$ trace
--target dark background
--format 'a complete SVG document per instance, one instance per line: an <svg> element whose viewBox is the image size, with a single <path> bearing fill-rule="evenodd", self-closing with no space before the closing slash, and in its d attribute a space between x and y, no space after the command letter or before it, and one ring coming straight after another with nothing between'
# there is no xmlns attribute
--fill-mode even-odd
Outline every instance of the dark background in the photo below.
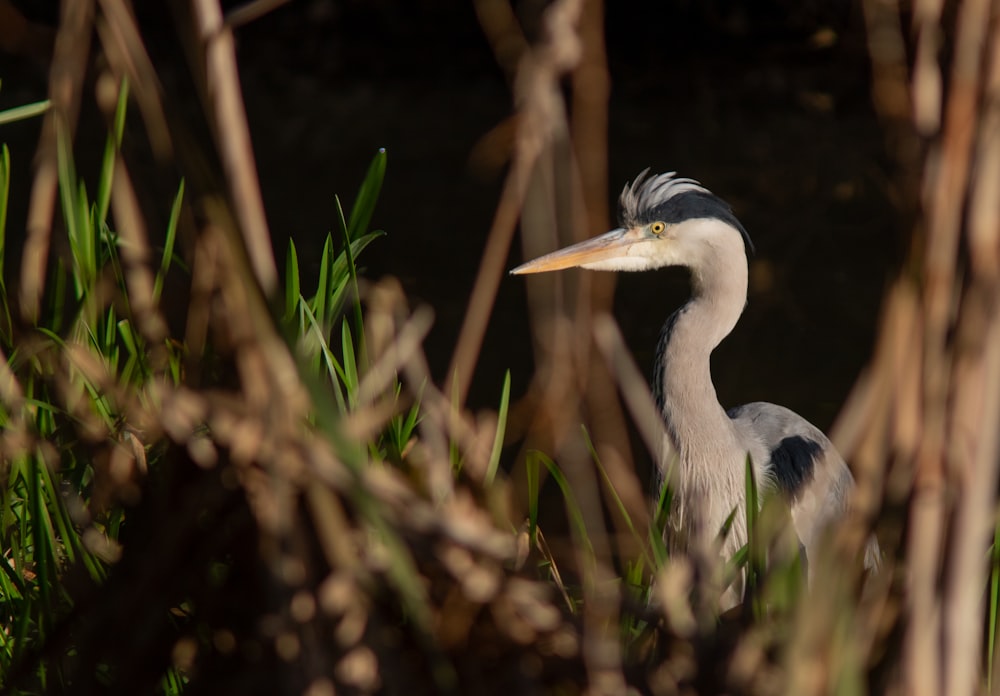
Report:
<svg viewBox="0 0 1000 696"><path fill-rule="evenodd" d="M610 2L605 12L611 79L609 200L644 167L694 177L731 203L756 244L748 308L735 332L716 352L713 363L720 400L726 406L760 399L783 404L827 428L870 353L881 292L899 242L886 192L889 179L882 137L869 100L869 71L862 18L856 3L753 0L725 2ZM433 306L437 319L425 348L437 381L445 376L505 173L470 158L477 141L512 113L511 95L468 2L297 0L237 32L244 93L269 222L280 268L289 236L295 238L306 277L312 278L324 234L334 227L334 193L349 204L374 152L384 146L390 157L384 189L373 225L389 233L365 251L360 263L370 279L392 274L401 280L412 302ZM470 394L472 407L496 407L504 371L511 368L515 397L524 390L533 369L522 278L504 278ZM622 275L616 295L616 314L639 364L648 369L661 322L686 296L686 278L680 271ZM9 144L14 162L7 277L16 265L38 123L0 126L0 141ZM0 54L0 109L45 97L47 69L38 59ZM84 111L77 146L81 172L94 173L103 138L98 115ZM140 19L153 41L170 42L172 29L140 9ZM515 3L529 35L536 33L543 2ZM192 95L166 81L168 99L197 108ZM45 19L44 5L20 3L37 18ZM164 222L170 193L156 205ZM507 265L522 261L517 241Z"/></svg>

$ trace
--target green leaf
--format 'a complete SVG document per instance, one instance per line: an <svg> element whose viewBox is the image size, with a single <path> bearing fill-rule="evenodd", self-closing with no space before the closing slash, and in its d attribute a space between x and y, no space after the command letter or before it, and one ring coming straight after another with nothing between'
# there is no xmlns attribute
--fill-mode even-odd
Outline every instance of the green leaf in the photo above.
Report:
<svg viewBox="0 0 1000 696"><path fill-rule="evenodd" d="M299 270L296 247L290 236L286 253L285 276L285 312L283 320L286 324L290 324L295 315L297 306L301 299L300 281L299 276Z"/></svg>
<svg viewBox="0 0 1000 696"><path fill-rule="evenodd" d="M42 617L47 618L52 615L46 609L52 606L51 591L58 573L57 567L58 561L55 550L56 544L55 534L46 504L41 474L39 470L45 468L43 457L35 455L32 459L32 464L29 469L29 487L32 510L30 527L33 550L34 570L38 579L38 585L43 606Z"/></svg>
<svg viewBox="0 0 1000 696"><path fill-rule="evenodd" d="M643 539L636 529L625 505L618 494L598 454L586 427L581 425L583 436L588 450L617 509L634 539L638 542L639 547L643 548ZM654 563L654 559L649 557L644 554L643 560L651 568L659 568Z"/></svg>
<svg viewBox="0 0 1000 696"><path fill-rule="evenodd" d="M61 205L73 259L74 280L77 300L82 297L84 288L89 281L85 276L87 269L85 254L86 243L81 238L83 233L79 228L77 216L77 202L76 198L77 182L68 135L57 118L56 122L57 142L57 162Z"/></svg>
<svg viewBox="0 0 1000 696"><path fill-rule="evenodd" d="M559 467L553 460L538 451L537 455L544 464L552 477L558 485L562 493L571 525L578 542L583 544L589 557L593 559L594 553L593 546L588 534L582 510L576 500L568 481Z"/></svg>
<svg viewBox="0 0 1000 696"><path fill-rule="evenodd" d="M0 145L0 285L3 281L3 273L6 243L6 224L9 196L10 174L10 154L7 145ZM4 293L4 300L6 303L6 293Z"/></svg>
<svg viewBox="0 0 1000 696"><path fill-rule="evenodd" d="M1000 607L1000 520L997 521L994 531L994 540L991 552L991 564L989 602L989 612L986 659L987 669L987 688L992 694L994 658L996 647L996 641L998 629L998 607Z"/></svg>
<svg viewBox="0 0 1000 696"><path fill-rule="evenodd" d="M337 219L345 243L343 254L347 263L349 281L353 297L354 321L355 326L354 330L358 343L358 354L361 364L361 371L365 370L367 366L367 353L365 341L363 317L360 294L354 257L351 247L351 238L345 223L339 197L335 196L335 203L337 211Z"/></svg>
<svg viewBox="0 0 1000 696"><path fill-rule="evenodd" d="M747 534L748 561L746 568L745 597L749 598L752 604L755 617L762 618L764 611L764 607L760 593L760 584L764 574L763 544L759 536L758 524L760 513L760 506L758 488L751 458L748 453L745 464L745 479L746 492L745 509Z"/></svg>
<svg viewBox="0 0 1000 696"><path fill-rule="evenodd" d="M122 319L115 325L129 357L125 367L121 371L122 381L126 383L139 382L144 381L145 375L144 365L146 357L146 351L141 336L139 336L131 322L127 319Z"/></svg>
<svg viewBox="0 0 1000 696"><path fill-rule="evenodd" d="M96 200L97 210L97 220L101 223L106 222L109 205L114 174L114 169L118 152L122 141L129 92L127 79L123 79L120 86L111 132L109 133L106 141L98 184L98 188Z"/></svg>
<svg viewBox="0 0 1000 696"><path fill-rule="evenodd" d="M303 300L299 303L300 310L309 324L309 332L303 335L304 340L307 336L318 343L319 349L319 356L321 363L326 365L328 378L333 387L339 413L344 413L348 410L340 384L344 377L343 369L337 361L329 347L324 333L308 303Z"/></svg>
<svg viewBox="0 0 1000 696"><path fill-rule="evenodd" d="M4 346L9 348L11 343L10 330L12 324L4 278L6 239L6 224L9 196L10 174L10 153L5 143L0 148L0 340Z"/></svg>
<svg viewBox="0 0 1000 696"><path fill-rule="evenodd" d="M8 109L0 112L0 125L3 125L35 117L44 114L51 106L50 100L44 100Z"/></svg>
<svg viewBox="0 0 1000 696"><path fill-rule="evenodd" d="M74 211L76 216L75 227L79 235L76 241L77 259L81 276L78 280L82 289L81 298L91 296L95 287L99 269L97 245L98 241L98 228L93 224L84 181L81 179L78 184L75 199L75 207ZM84 315L84 321L89 322L96 321L96 317L93 313L97 308L90 303L91 312Z"/></svg>
<svg viewBox="0 0 1000 696"><path fill-rule="evenodd" d="M331 317L340 316L343 312L347 297L347 290L350 286L347 281L347 269L345 256L341 253L334 262L330 273L342 281L333 289L332 297L328 300L329 308L328 312ZM377 231L351 242L351 253L356 257L366 246L379 237L384 236L384 232Z"/></svg>
<svg viewBox="0 0 1000 696"><path fill-rule="evenodd" d="M669 555L665 540L666 526L672 506L673 491L668 483L670 476L668 472L661 485L653 518L653 523L650 529L650 543L655 563L655 568L661 568L666 562Z"/></svg>
<svg viewBox="0 0 1000 696"><path fill-rule="evenodd" d="M350 214L349 237L352 240L357 238L367 230L370 223L383 182L386 168L387 157L385 149L381 147L370 164L365 178L359 190Z"/></svg>
<svg viewBox="0 0 1000 696"><path fill-rule="evenodd" d="M398 413L391 418L386 431L389 446L393 455L397 460L402 461L403 451L411 439L417 425L420 421L420 406L424 385L422 384L416 395L415 401L405 415ZM398 401L402 388L398 380L395 385L395 397Z"/></svg>
<svg viewBox="0 0 1000 696"><path fill-rule="evenodd" d="M333 271L333 243L331 234L327 234L320 259L320 269L316 294L313 299L312 310L324 333L328 332L332 325L328 315L328 303L332 295L331 288L332 281L330 277Z"/></svg>
<svg viewBox="0 0 1000 696"><path fill-rule="evenodd" d="M357 395L359 383L359 376L350 326L345 320L342 324L341 338L343 361L343 373L344 385L347 392L348 402L352 410L357 407Z"/></svg>
<svg viewBox="0 0 1000 696"><path fill-rule="evenodd" d="M423 390L423 384L413 405L410 409L405 420L404 420L400 431L401 435L401 445L405 446L410 440L417 425L420 421L420 409L421 397Z"/></svg>
<svg viewBox="0 0 1000 696"><path fill-rule="evenodd" d="M173 260L173 251L175 246L177 229L185 191L185 180L181 179L179 186L172 205L167 227L163 251L159 269L154 282L153 298L155 303L159 301L168 271Z"/></svg>
<svg viewBox="0 0 1000 696"><path fill-rule="evenodd" d="M509 368L505 374L497 418L497 427L489 459L484 484L489 487L493 482L499 466L504 440L509 404L511 378Z"/></svg>

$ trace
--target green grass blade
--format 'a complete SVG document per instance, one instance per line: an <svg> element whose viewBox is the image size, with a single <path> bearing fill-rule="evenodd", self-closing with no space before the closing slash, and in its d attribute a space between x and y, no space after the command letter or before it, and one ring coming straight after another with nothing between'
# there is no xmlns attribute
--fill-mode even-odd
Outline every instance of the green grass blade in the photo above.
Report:
<svg viewBox="0 0 1000 696"><path fill-rule="evenodd" d="M125 366L120 372L121 381L125 383L141 383L146 377L144 366L146 353L141 337L137 333L132 323L127 319L123 319L114 324L124 345L128 358Z"/></svg>
<svg viewBox="0 0 1000 696"><path fill-rule="evenodd" d="M328 314L328 304L332 294L331 287L331 277L333 269L333 242L332 237L329 233L326 237L320 259L320 269L316 292L311 308L314 315L326 334L333 324Z"/></svg>
<svg viewBox="0 0 1000 696"><path fill-rule="evenodd" d="M986 660L987 668L987 688L992 694L994 660L995 656L997 631L998 607L1000 607L1000 521L997 521L994 532L994 540L991 552L991 562L989 605L989 613Z"/></svg>
<svg viewBox="0 0 1000 696"><path fill-rule="evenodd" d="M342 324L341 338L342 348L342 359L344 386L347 393L348 403L353 411L357 406L357 398L359 382L359 376L354 346L349 322L345 321Z"/></svg>
<svg viewBox="0 0 1000 696"><path fill-rule="evenodd" d="M89 283L83 250L85 242L81 240L82 232L79 228L77 219L76 182L76 175L72 159L71 147L64 127L60 127L58 118L56 122L57 140L57 161L61 207L73 258L74 284L77 299L82 298L84 289Z"/></svg>
<svg viewBox="0 0 1000 696"><path fill-rule="evenodd" d="M330 349L321 326L310 308L308 303L303 300L299 305L300 309L308 323L312 339L316 341L319 347L319 358L322 364L326 365L328 378L334 389L335 398L339 409L338 413L347 413L347 405L340 385L344 378L344 373L343 369L334 356Z"/></svg>
<svg viewBox="0 0 1000 696"><path fill-rule="evenodd" d="M673 490L669 484L670 478L669 471L661 485L653 518L653 523L650 530L650 544L653 554L656 569L661 568L666 562L669 555L666 540L666 528L671 510L674 495Z"/></svg>
<svg viewBox="0 0 1000 696"><path fill-rule="evenodd" d="M412 438L417 425L421 419L420 406L423 394L424 384L422 384L416 394L414 402L406 414L396 414L391 418L384 437L388 440L388 445L393 456L401 462L407 445ZM395 388L395 397L398 402L402 387L397 381Z"/></svg>
<svg viewBox="0 0 1000 696"><path fill-rule="evenodd" d="M760 582L763 576L762 541L759 537L758 524L760 513L760 507L757 483L751 458L748 454L745 465L745 479L746 493L745 508L747 535L748 559L746 570L745 595L751 599L755 617L760 619L763 615L764 609L760 594Z"/></svg>
<svg viewBox="0 0 1000 696"><path fill-rule="evenodd" d="M86 188L82 180L78 184L75 200L76 226L79 236L77 243L77 249L80 266L83 273L83 292L82 297L90 297L93 293L98 275L99 262L98 257L98 241L100 233L100 228L92 222L91 207L88 203ZM96 321L93 313L94 305L90 303L92 310L89 315L84 315L85 322Z"/></svg>
<svg viewBox="0 0 1000 696"><path fill-rule="evenodd" d="M357 355L361 372L366 372L368 364L368 358L360 293L358 283L354 242L364 236L370 224L384 179L386 167L386 153L383 147L377 152L370 165L352 207L349 220L345 219L343 210L339 197L335 196L336 216L344 242L344 250L343 255L346 262L349 281L354 301L354 333L357 343Z"/></svg>
<svg viewBox="0 0 1000 696"><path fill-rule="evenodd" d="M511 377L509 368L505 374L497 418L497 427L488 463L484 484L489 487L493 482L497 473L504 441L509 404Z"/></svg>
<svg viewBox="0 0 1000 696"><path fill-rule="evenodd" d="M11 346L10 329L12 325L7 293L4 278L6 239L6 225L9 196L10 174L10 154L7 146L4 144L0 146L0 340L4 346Z"/></svg>
<svg viewBox="0 0 1000 696"><path fill-rule="evenodd" d="M52 606L51 591L55 584L58 560L55 549L56 545L55 534L45 501L45 495L42 485L42 479L39 469L46 466L43 459L39 454L32 458L32 465L29 469L31 505L32 509L30 526L33 549L34 570L36 574L41 597L43 622L47 628L51 621L45 620L52 615L49 610Z"/></svg>
<svg viewBox="0 0 1000 696"><path fill-rule="evenodd" d="M334 196L337 213L337 221L344 240L344 249L343 253L347 263L348 277L353 298L354 322L354 332L357 337L358 350L357 350L362 372L367 368L367 352L365 343L363 315L354 254L351 247L351 237L345 221L339 197Z"/></svg>
<svg viewBox="0 0 1000 696"><path fill-rule="evenodd" d="M67 311L66 302L68 274L62 258L58 258L56 262L50 283L51 291L48 295L52 298L49 308L49 326L56 331L61 331L65 324Z"/></svg>
<svg viewBox="0 0 1000 696"><path fill-rule="evenodd" d="M739 572L748 565L750 557L749 555L750 551L748 544L743 544L726 563L726 576L729 577L734 575Z"/></svg>
<svg viewBox="0 0 1000 696"><path fill-rule="evenodd" d="M414 431L421 420L421 413L420 406L424 384L422 384L413 405L410 409L405 420L403 421L400 432L403 440L401 444L404 445L411 439Z"/></svg>
<svg viewBox="0 0 1000 696"><path fill-rule="evenodd" d="M165 236L164 247L160 262L160 266L154 281L154 290L153 294L154 302L158 302L161 296L166 277L173 259L177 231L185 190L185 180L181 179L180 183L172 205Z"/></svg>
<svg viewBox="0 0 1000 696"><path fill-rule="evenodd" d="M73 563L76 559L74 537L76 532L61 501L61 496L48 468L40 454L37 458L37 470L40 483L41 502L46 508L50 537L49 541L53 550L53 566L58 566L58 558L55 554L55 549L62 548L69 562Z"/></svg>
<svg viewBox="0 0 1000 696"><path fill-rule="evenodd" d="M591 456L618 511L624 520L631 534L639 544L640 548L643 547L643 539L636 529L629 513L624 503L619 496L594 446L586 427L582 425L581 428L587 449ZM653 560L644 553L644 562L654 568Z"/></svg>
<svg viewBox="0 0 1000 696"><path fill-rule="evenodd" d="M570 519L571 527L577 536L577 541L583 544L590 558L594 557L594 550L588 534L582 510L577 502L567 479L557 464L549 457L539 452L538 455L557 484L562 492L568 515Z"/></svg>
<svg viewBox="0 0 1000 696"><path fill-rule="evenodd" d="M332 289L332 297L328 300L329 306L329 313L331 317L336 317L342 314L348 293L349 284L346 277L347 269L347 262L344 254L339 254L335 260L330 272L333 277L344 279L341 283ZM366 246L386 233L380 231L376 231L353 241L350 246L352 255L356 258Z"/></svg>
<svg viewBox="0 0 1000 696"><path fill-rule="evenodd" d="M364 234L370 224L383 182L386 168L387 157L385 149L383 148L377 152L370 165L365 178L359 190L350 214L349 238L353 240Z"/></svg>
<svg viewBox="0 0 1000 696"><path fill-rule="evenodd" d="M128 84L127 79L123 79L120 87L111 131L106 141L98 184L97 196L95 201L97 208L97 218L100 223L106 222L109 206L116 159L122 140L128 100Z"/></svg>
<svg viewBox="0 0 1000 696"><path fill-rule="evenodd" d="M6 224L9 195L10 173L10 154L7 145L0 145L0 284L3 284L3 274L6 243ZM4 300L6 303L6 293L4 293Z"/></svg>
<svg viewBox="0 0 1000 696"><path fill-rule="evenodd" d="M293 239L289 238L288 248L286 253L285 276L285 313L283 319L286 324L290 324L295 315L297 306L301 299L301 294L297 253Z"/></svg>
<svg viewBox="0 0 1000 696"><path fill-rule="evenodd" d="M50 107L50 101L48 99L12 108L0 112L0 125L3 125L35 117L44 114Z"/></svg>
<svg viewBox="0 0 1000 696"><path fill-rule="evenodd" d="M352 238L350 252L353 258L357 258L364 249L373 241L381 237L385 236L385 232L381 230L376 230L359 237ZM336 260L334 268L338 274L346 273L347 265L347 261L345 256L341 255Z"/></svg>
<svg viewBox="0 0 1000 696"><path fill-rule="evenodd" d="M0 586L0 590L5 598L23 598L26 591L25 582L11 566L5 557L0 556Z"/></svg>

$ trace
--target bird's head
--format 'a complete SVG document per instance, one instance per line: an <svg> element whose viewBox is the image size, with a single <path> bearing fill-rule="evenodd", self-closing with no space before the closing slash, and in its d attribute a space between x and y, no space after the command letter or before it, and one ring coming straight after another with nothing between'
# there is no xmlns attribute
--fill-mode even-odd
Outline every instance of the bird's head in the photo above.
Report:
<svg viewBox="0 0 1000 696"><path fill-rule="evenodd" d="M676 177L674 172L648 177L648 168L622 190L619 200L619 228L535 259L513 269L512 274L526 274L580 267L593 270L630 271L649 270L666 266L689 266L696 274L718 265L720 258L741 257L745 268L747 254L754 249L746 231L725 202L692 179Z"/></svg>

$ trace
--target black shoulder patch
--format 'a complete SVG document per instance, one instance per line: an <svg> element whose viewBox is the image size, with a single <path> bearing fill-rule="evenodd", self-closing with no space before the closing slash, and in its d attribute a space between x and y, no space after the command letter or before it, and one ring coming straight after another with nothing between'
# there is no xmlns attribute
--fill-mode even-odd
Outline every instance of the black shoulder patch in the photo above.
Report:
<svg viewBox="0 0 1000 696"><path fill-rule="evenodd" d="M812 480L817 459L823 448L819 442L797 435L784 438L779 443L770 453L771 469L779 488L794 498L804 485Z"/></svg>

